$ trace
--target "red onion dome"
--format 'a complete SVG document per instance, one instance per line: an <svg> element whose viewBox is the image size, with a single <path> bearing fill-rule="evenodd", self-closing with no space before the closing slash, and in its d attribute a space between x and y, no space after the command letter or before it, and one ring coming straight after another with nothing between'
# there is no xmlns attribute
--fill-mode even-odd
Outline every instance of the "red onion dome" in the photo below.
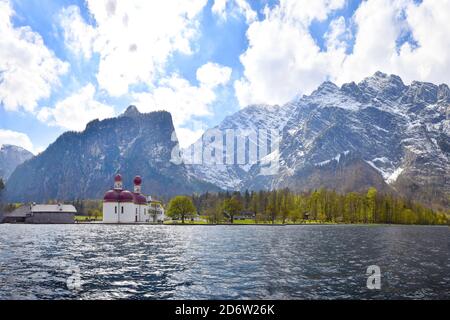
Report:
<svg viewBox="0 0 450 320"><path fill-rule="evenodd" d="M114 182L121 182L122 180L122 176L119 174L116 175L114 180L116 181Z"/></svg>
<svg viewBox="0 0 450 320"><path fill-rule="evenodd" d="M110 190L109 191L105 193L104 200L104 202L133 202L134 198L133 194L130 191Z"/></svg>
<svg viewBox="0 0 450 320"><path fill-rule="evenodd" d="M115 190L110 190L106 192L104 198L104 202L119 202L120 194L121 193Z"/></svg>
<svg viewBox="0 0 450 320"><path fill-rule="evenodd" d="M137 204L141 205L145 205L147 204L147 200L146 197L141 194L136 194L135 192L134 197L134 203Z"/></svg>
<svg viewBox="0 0 450 320"><path fill-rule="evenodd" d="M134 184L137 185L141 185L142 183L142 178L140 176L136 176L134 179Z"/></svg>
<svg viewBox="0 0 450 320"><path fill-rule="evenodd" d="M126 190L122 191L121 190L119 197L119 202L133 202L134 200L133 194L129 191Z"/></svg>

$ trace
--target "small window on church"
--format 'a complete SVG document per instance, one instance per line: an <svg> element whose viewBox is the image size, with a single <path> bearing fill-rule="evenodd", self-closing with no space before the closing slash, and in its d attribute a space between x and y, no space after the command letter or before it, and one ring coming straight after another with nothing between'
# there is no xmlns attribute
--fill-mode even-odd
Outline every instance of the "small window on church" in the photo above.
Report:
<svg viewBox="0 0 450 320"><path fill-rule="evenodd" d="M124 207L121 207L121 212L123 215L124 211Z"/></svg>
<svg viewBox="0 0 450 320"><path fill-rule="evenodd" d="M117 214L117 206L115 206L115 214Z"/></svg>

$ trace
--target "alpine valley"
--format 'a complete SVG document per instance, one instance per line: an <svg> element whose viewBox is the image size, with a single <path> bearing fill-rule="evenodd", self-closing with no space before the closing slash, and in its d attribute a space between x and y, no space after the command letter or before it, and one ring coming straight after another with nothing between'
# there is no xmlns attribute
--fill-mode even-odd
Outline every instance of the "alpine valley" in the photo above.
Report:
<svg viewBox="0 0 450 320"><path fill-rule="evenodd" d="M177 143L171 116L168 112L140 113L135 106L130 106L125 113L116 118L90 122L83 132L67 132L62 135L42 153L19 165L7 180L5 197L10 201L41 201L52 199L100 198L107 188L113 174L119 171L133 173L124 182L130 184L134 174L142 174L144 181L144 192L162 196L203 191L289 188L296 191L305 191L323 187L341 192L364 191L374 185L380 192L395 193L424 203L450 207L450 90L448 86L414 81L406 86L400 77L378 72L358 83L348 83L339 87L330 82L325 82L310 95L299 97L282 106L256 105L247 107L224 119L214 130L234 129L243 131L263 129L280 131L279 147L254 165L236 165L174 164L170 160ZM261 171L268 159L276 159L281 168L274 175L262 175ZM203 148L208 148L207 131L203 137Z"/></svg>

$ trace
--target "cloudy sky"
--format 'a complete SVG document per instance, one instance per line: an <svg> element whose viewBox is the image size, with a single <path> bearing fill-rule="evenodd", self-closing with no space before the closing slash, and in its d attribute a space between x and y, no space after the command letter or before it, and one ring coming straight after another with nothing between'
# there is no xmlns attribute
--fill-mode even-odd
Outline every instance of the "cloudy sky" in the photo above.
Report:
<svg viewBox="0 0 450 320"><path fill-rule="evenodd" d="M313 0L166 0L162 1L128 0L0 0L0 144L8 143L20 145L36 153L43 150L63 132L69 130L81 131L90 120L118 115L130 104L135 104L143 112L162 109L171 111L181 144L186 146L200 135L203 129L216 124L226 116L250 104L281 104L299 95L309 93L326 80L340 84L351 81L358 81L378 70L399 75L408 83L413 80L450 84L450 0Z"/></svg>

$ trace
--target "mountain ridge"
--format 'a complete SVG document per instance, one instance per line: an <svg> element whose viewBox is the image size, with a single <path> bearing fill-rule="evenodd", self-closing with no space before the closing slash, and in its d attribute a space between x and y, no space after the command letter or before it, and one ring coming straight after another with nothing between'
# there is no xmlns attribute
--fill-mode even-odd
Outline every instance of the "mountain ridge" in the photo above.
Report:
<svg viewBox="0 0 450 320"><path fill-rule="evenodd" d="M187 175L183 165L175 165L170 162L173 150L179 142L173 138L174 129L171 114L165 111L143 113L130 109L118 117L101 120L94 120L88 123L82 132L65 132L42 153L16 168L6 186L5 197L8 201L45 201L53 199L70 200L81 198L88 199L99 199L111 187L114 175L120 172L124 178L125 186L131 190L134 175L141 175L143 179L143 193L161 196L168 196L180 193L189 193L215 188L208 184L197 180Z"/></svg>
<svg viewBox="0 0 450 320"><path fill-rule="evenodd" d="M339 183L343 178L336 169L331 176L327 170L327 163L318 169L314 167L318 164L333 160L339 155L348 152L360 160L355 168L369 179L368 183L376 186L386 192L395 192L429 203L437 201L445 206L449 206L450 184L450 119L449 115L450 97L450 90L447 84L436 85L426 82L413 81L410 85L405 85L399 76L376 72L373 76L365 78L357 84L353 81L339 86L327 80L308 96L297 98L279 107L275 118L269 114L267 121L260 115L253 121L252 108L241 110L234 115L234 127L244 129L261 129L260 123L279 123L271 126L281 131L279 154L274 154L270 157L279 159L280 167L278 174L271 176L261 176L261 163L243 165L225 166L218 172L207 166L192 165L188 167L192 176L218 184L223 189L264 189L288 187L299 191L328 186L341 191L360 190L363 184L355 182L344 188ZM356 166L356 162L347 162L347 167ZM246 174L241 174L240 170L244 170ZM221 123L215 128L221 128Z"/></svg>
<svg viewBox="0 0 450 320"><path fill-rule="evenodd" d="M450 92L449 85L415 81L407 86L399 76L377 72L357 83L351 82L339 86L327 80L309 95L304 95L282 105L252 105L224 118L222 122L208 130L197 143L202 141L212 130L234 130L244 135L257 130L275 130L279 135L269 140L279 146L270 150L254 163L230 164L182 163L178 165L172 162L173 152L179 149L170 112L162 111L141 114L136 106L130 106L118 117L88 122L83 132L65 132L42 153L17 167L7 184L6 195L10 200L35 201L51 199L100 198L110 186L112 176L117 172L124 174L125 184L130 187L132 178L136 173L144 176L144 192L161 195L184 194L203 191L288 188L298 192L324 187L344 192L361 191L373 185L382 192L395 193L426 203L436 203L448 207L450 199ZM279 163L279 170L270 174L264 173L268 163ZM203 152L214 142L206 141L201 147ZM183 151L185 156L194 149L194 145ZM248 153L250 142L244 147Z"/></svg>

